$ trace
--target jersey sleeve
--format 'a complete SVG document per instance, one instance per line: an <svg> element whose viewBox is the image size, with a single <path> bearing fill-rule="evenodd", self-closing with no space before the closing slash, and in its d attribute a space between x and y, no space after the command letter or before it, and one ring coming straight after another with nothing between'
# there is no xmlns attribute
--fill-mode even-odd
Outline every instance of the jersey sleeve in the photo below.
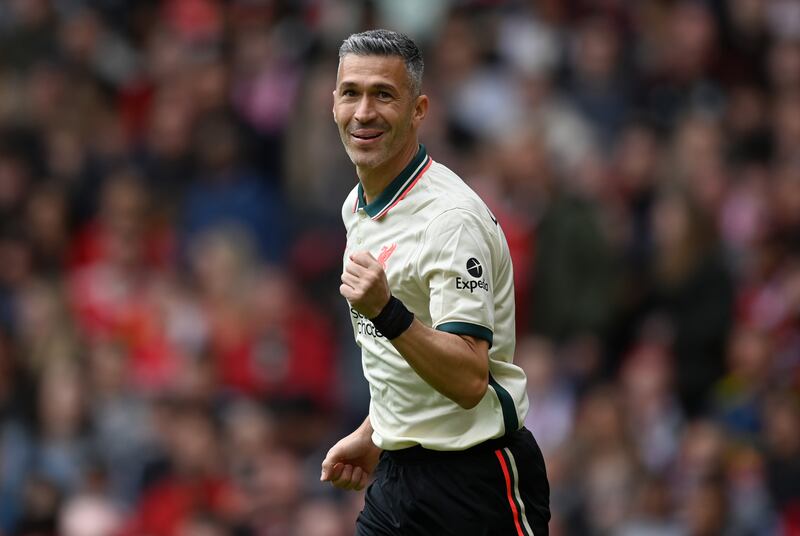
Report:
<svg viewBox="0 0 800 536"><path fill-rule="evenodd" d="M468 335L488 341L491 347L494 330L494 291L492 277L493 271L491 251L491 238L479 218L470 211L454 209L438 216L428 227L418 262L418 268L423 284L429 288L429 311L434 329L461 335Z"/></svg>

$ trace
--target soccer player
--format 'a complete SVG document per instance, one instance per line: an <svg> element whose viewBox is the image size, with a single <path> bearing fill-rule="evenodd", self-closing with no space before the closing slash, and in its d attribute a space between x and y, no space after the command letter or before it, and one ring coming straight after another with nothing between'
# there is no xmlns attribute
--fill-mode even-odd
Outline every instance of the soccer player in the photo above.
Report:
<svg viewBox="0 0 800 536"><path fill-rule="evenodd" d="M528 408L525 374L512 363L515 343L513 272L507 244L499 224L481 200L457 175L430 157L416 135L429 107L429 98L421 93L423 61L417 46L405 35L383 30L373 30L349 36L340 47L333 113L345 150L354 163L359 181L344 203L342 214L348 235L340 291L349 303L355 337L362 350L363 369L371 392L369 414L361 426L330 449L322 464L321 480L343 489L362 489L372 477L355 531L359 535L495 535L540 536L548 534L549 490L542 454L530 432L521 426Z"/></svg>

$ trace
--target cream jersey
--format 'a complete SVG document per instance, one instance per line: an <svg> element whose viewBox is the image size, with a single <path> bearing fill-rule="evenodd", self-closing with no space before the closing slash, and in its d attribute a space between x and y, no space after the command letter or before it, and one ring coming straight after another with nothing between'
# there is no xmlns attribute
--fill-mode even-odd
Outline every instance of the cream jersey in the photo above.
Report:
<svg viewBox="0 0 800 536"><path fill-rule="evenodd" d="M363 369L371 394L369 413L375 444L383 449L396 450L416 445L435 450L462 450L520 428L528 409L525 373L512 363L515 345L515 310L512 265L505 237L495 218L480 198L454 173L428 156L422 145L416 156L376 199L367 205L360 182L351 192L344 203L342 213L347 235L344 262L354 251L367 250L383 265L391 291L424 325L446 332L473 336L489 341L489 389L476 407L466 410L434 389L417 374L388 340L362 315L350 306L350 315L357 344L361 347Z"/></svg>

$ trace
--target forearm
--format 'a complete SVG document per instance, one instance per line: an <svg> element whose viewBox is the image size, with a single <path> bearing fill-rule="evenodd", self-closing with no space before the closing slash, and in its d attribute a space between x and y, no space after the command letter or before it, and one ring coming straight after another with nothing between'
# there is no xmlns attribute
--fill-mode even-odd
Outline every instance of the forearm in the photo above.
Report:
<svg viewBox="0 0 800 536"><path fill-rule="evenodd" d="M488 342L470 337L464 337L436 330L426 326L416 319L407 330L391 341L395 347L420 377L440 393L466 409L470 409L479 403L486 391L488 384Z"/></svg>
<svg viewBox="0 0 800 536"><path fill-rule="evenodd" d="M371 424L370 418L368 415L357 429L355 429L349 436L364 449L372 451L379 455L382 450L374 444L372 437L374 430Z"/></svg>
<svg viewBox="0 0 800 536"><path fill-rule="evenodd" d="M368 414L362 423L353 433L367 439L371 442L371 438L374 431L372 427L369 415Z"/></svg>

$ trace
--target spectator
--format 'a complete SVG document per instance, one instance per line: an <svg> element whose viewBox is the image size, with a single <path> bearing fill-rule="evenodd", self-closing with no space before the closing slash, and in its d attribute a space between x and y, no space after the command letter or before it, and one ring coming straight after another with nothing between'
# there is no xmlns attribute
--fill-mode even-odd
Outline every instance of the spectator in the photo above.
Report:
<svg viewBox="0 0 800 536"><path fill-rule="evenodd" d="M241 155L242 148L240 136L232 122L224 117L212 117L198 127L195 147L202 172L187 193L182 211L181 248L185 252L188 243L204 230L221 225L235 225L248 235L255 245L260 259L278 264L284 259L286 243L284 227L286 222L280 197L274 187L268 186L263 178L242 166Z"/></svg>
<svg viewBox="0 0 800 536"><path fill-rule="evenodd" d="M686 193L678 192L663 192L656 201L652 217L655 248L650 275L653 279L651 311L663 315L673 334L672 352L676 359L676 386L683 409L690 417L706 410L708 389L723 373L724 344L730 327L733 292L729 271L724 264L710 223L706 219L706 215Z"/></svg>

